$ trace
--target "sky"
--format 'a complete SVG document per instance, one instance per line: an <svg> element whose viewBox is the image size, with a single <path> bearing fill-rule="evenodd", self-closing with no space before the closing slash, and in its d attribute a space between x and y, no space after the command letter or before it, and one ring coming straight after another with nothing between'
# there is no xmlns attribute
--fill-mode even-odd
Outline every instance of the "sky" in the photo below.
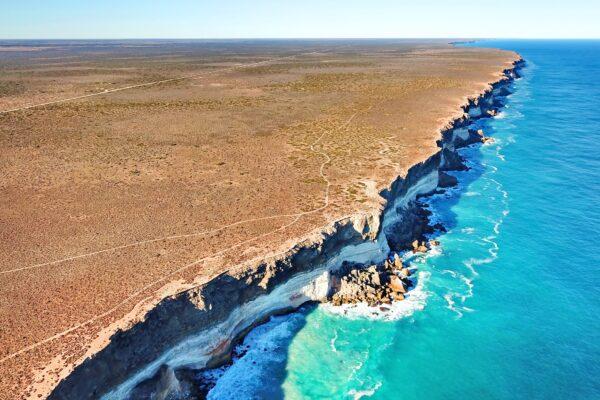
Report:
<svg viewBox="0 0 600 400"><path fill-rule="evenodd" d="M514 0L492 1L476 0L196 0L0 0L0 39L157 38L448 38L600 38L600 0Z"/></svg>

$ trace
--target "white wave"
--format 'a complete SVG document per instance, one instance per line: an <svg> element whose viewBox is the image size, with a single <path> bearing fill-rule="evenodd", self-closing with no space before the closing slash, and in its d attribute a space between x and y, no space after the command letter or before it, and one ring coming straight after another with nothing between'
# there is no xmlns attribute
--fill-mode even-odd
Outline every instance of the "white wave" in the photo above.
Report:
<svg viewBox="0 0 600 400"><path fill-rule="evenodd" d="M493 225L493 231L497 236L500 232L500 228L504 221L504 218L511 212L507 209L506 209L502 211L502 217L501 217L497 219L489 218L485 218L486 221ZM505 204L507 203L506 199L502 202ZM494 237L491 238L495 238L495 235Z"/></svg>
<svg viewBox="0 0 600 400"><path fill-rule="evenodd" d="M463 314L456 306L455 308L455 303L453 299L455 295L454 293L449 293L444 295L444 299L446 300L447 304L446 308L447 308L456 313L457 314L457 318L462 318Z"/></svg>
<svg viewBox="0 0 600 400"><path fill-rule="evenodd" d="M448 274L455 278L457 277L457 275L456 271L454 271L445 269L441 271L443 275L444 274Z"/></svg>
<svg viewBox="0 0 600 400"><path fill-rule="evenodd" d="M493 178L489 177L488 180L490 182L494 183L496 186L496 190L501 193L503 198L506 199L510 198L509 197L509 193L505 190L504 191L504 186L500 182Z"/></svg>
<svg viewBox="0 0 600 400"><path fill-rule="evenodd" d="M474 267L491 263L498 257L496 256L490 256L492 257L480 258L470 258L467 260L462 263L476 276L480 275L479 274Z"/></svg>
<svg viewBox="0 0 600 400"><path fill-rule="evenodd" d="M463 194L468 197L479 196L481 195L481 193L473 191L468 191Z"/></svg>
<svg viewBox="0 0 600 400"><path fill-rule="evenodd" d="M474 310L465 306L464 307L465 302L474 295L474 288L473 279L466 276L456 271L444 269L441 273L450 275L454 278L459 280L465 287L465 291L453 291L446 293L443 297L447 304L445 307L457 314L457 318L462 318L465 312L471 312ZM456 304L459 299L461 304L461 305Z"/></svg>
<svg viewBox="0 0 600 400"><path fill-rule="evenodd" d="M364 365L364 364L369 358L370 353L368 348L364 350L366 351L361 352L360 355L362 359L362 361L360 360L356 360L356 364L351 367L351 371L349 375L346 379L348 382L354 379L357 379L361 384L365 383L361 379L357 377L357 373L361 371ZM362 332L364 331L361 329L361 333L366 333L366 331Z"/></svg>
<svg viewBox="0 0 600 400"><path fill-rule="evenodd" d="M320 305L322 309L329 313L346 317L352 319L367 319L389 321L393 321L413 315L417 311L423 310L426 304L429 293L425 289L425 285L431 276L431 272L423 271L418 273L417 278L418 279L416 287L408 292L404 300L392 302L392 304L372 307L365 303L351 304L346 304L339 306L335 306L329 303Z"/></svg>
<svg viewBox="0 0 600 400"><path fill-rule="evenodd" d="M488 168L489 169L491 173L496 173L498 171L498 167L484 163L482 165L486 168Z"/></svg>
<svg viewBox="0 0 600 400"><path fill-rule="evenodd" d="M465 312L473 312L473 309L465 306L464 305L467 300L473 296L473 286L472 280L460 274L460 278L467 286L467 293L462 293L452 292L448 293L443 296L447 304L446 307L457 315L456 318L459 319L463 317ZM459 299L462 305L457 305L455 299Z"/></svg>
<svg viewBox="0 0 600 400"><path fill-rule="evenodd" d="M330 341L330 348L331 348L333 352L337 353L338 351L335 345L335 343L338 337L337 330L334 330L334 336Z"/></svg>
<svg viewBox="0 0 600 400"><path fill-rule="evenodd" d="M497 158L504 162L506 161L505 156L501 153L502 147L500 146L499 145L496 149L496 154Z"/></svg>
<svg viewBox="0 0 600 400"><path fill-rule="evenodd" d="M513 110L511 110L511 120L513 120L522 119L524 116L521 112L515 109Z"/></svg>
<svg viewBox="0 0 600 400"><path fill-rule="evenodd" d="M459 275L461 276L459 277L463 283L467 286L467 293L460 296L463 303L469 298L473 297L473 292L474 284L472 283L472 279L470 279L463 275Z"/></svg>
<svg viewBox="0 0 600 400"><path fill-rule="evenodd" d="M348 380L350 380L354 378L357 372L359 372L362 368L364 364L362 361L357 361L357 364L352 367L352 370L348 378ZM366 354L368 359L368 351Z"/></svg>
<svg viewBox="0 0 600 400"><path fill-rule="evenodd" d="M422 257L427 258L431 258L439 256L443 253L441 244L437 245L430 244L430 248L429 249Z"/></svg>
<svg viewBox="0 0 600 400"><path fill-rule="evenodd" d="M377 382L373 388L362 390L351 389L351 390L347 392L348 395L353 396L353 400L358 400L364 397L370 397L382 386L382 382Z"/></svg>
<svg viewBox="0 0 600 400"><path fill-rule="evenodd" d="M496 239L496 236L492 235L485 237L481 240L484 242L491 245L492 247L488 249L488 253L489 252L491 256L493 256L497 257L498 249L499 251L499 245L492 239Z"/></svg>
<svg viewBox="0 0 600 400"><path fill-rule="evenodd" d="M471 227L464 227L466 228L462 228L461 231L463 233L469 234L473 234L475 232L475 228Z"/></svg>

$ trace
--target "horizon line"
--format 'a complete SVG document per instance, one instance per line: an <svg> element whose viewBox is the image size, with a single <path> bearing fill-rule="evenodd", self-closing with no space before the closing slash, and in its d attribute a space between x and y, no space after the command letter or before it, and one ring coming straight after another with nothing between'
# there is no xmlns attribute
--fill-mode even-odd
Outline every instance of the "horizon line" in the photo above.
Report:
<svg viewBox="0 0 600 400"><path fill-rule="evenodd" d="M489 40L600 40L600 37L462 37L458 36L432 37L422 37L208 37L204 38L198 37L56 37L16 38L0 37L0 41L53 40L95 40L99 41L104 40L466 40L472 41Z"/></svg>

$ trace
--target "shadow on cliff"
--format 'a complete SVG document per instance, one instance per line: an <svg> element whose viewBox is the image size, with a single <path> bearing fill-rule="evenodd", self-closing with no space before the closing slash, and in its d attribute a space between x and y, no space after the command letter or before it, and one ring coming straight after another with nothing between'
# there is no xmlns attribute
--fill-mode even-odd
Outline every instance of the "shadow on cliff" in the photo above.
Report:
<svg viewBox="0 0 600 400"><path fill-rule="evenodd" d="M435 211L436 216L440 221L444 229L436 229L428 238L435 239L443 235L448 231L454 229L458 224L457 215L453 210L460 201L463 196L468 193L472 183L478 181L488 168L483 160L484 154L481 149L487 144L476 143L465 147L458 149L458 153L463 160L463 164L467 167L463 170L447 170L450 174L458 179L458 185L438 190L436 194L444 196L443 198L435 200L435 207L431 206L432 200L428 194L419 199L420 203L426 207L429 211ZM484 131L487 136L493 139L495 135L495 131L492 123L494 118L488 117L482 117L473 121L469 124L468 128L475 131L480 129ZM501 96L495 100L497 105L500 110L505 107L508 100L508 96ZM511 84L508 94L510 94L514 91ZM496 146L493 142L490 146Z"/></svg>
<svg viewBox="0 0 600 400"><path fill-rule="evenodd" d="M453 211L456 205L460 203L461 199L469 190L471 184L480 179L486 170L486 166L483 163L483 156L481 152L481 144L476 144L460 150L468 161L469 170L463 171L450 171L458 180L458 185L450 188L442 189L439 194L445 197L441 199L436 199L434 207L431 206L432 200L428 197L420 199L422 203L426 204L428 209L435 212L435 217L439 219L444 230L437 229L428 236L432 239L438 238L454 228L458 225L457 214Z"/></svg>

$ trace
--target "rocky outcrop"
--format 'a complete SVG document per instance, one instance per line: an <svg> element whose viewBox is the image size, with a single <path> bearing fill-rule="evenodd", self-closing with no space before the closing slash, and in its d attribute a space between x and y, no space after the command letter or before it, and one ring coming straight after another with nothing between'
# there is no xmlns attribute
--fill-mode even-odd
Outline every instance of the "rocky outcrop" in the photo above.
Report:
<svg viewBox="0 0 600 400"><path fill-rule="evenodd" d="M446 188L456 186L458 182L457 178L452 175L450 175L443 171L439 171L438 186L441 188Z"/></svg>
<svg viewBox="0 0 600 400"><path fill-rule="evenodd" d="M425 242L426 241L422 241L416 240L412 242L412 251L413 253L422 252L422 253L427 252L428 248Z"/></svg>
<svg viewBox="0 0 600 400"><path fill-rule="evenodd" d="M505 72L505 76L481 96L464 107L464 114L445 129L439 142L440 150L425 161L412 167L403 178L399 178L381 194L387 202L377 223L347 218L329 224L320 235L298 244L283 255L252 265L245 265L218 276L205 284L161 301L142 321L126 331L119 331L112 338L108 346L80 365L50 393L49 399L71 399L126 398L134 393L141 393L149 398L174 395L175 391L185 391L186 368L200 369L218 366L229 359L234 344L252 328L273 314L290 311L309 301L331 301L335 304L342 302L363 301L374 304L401 300L411 285L410 271L387 259L391 253L406 250L427 251L427 234L444 227L432 227L429 222L430 212L420 204L419 198L455 183L445 171L467 169L456 149L482 140L482 136L468 128L473 120L490 117L489 111L497 112L510 92L510 81L519 76L520 61Z"/></svg>
<svg viewBox="0 0 600 400"><path fill-rule="evenodd" d="M408 289L414 285L410 279L411 271L402 265L402 262L396 253L393 261L387 260L382 264L365 267L346 264L333 273L333 282L330 295L328 299L333 305L350 304L363 302L373 306L404 300L404 296Z"/></svg>

